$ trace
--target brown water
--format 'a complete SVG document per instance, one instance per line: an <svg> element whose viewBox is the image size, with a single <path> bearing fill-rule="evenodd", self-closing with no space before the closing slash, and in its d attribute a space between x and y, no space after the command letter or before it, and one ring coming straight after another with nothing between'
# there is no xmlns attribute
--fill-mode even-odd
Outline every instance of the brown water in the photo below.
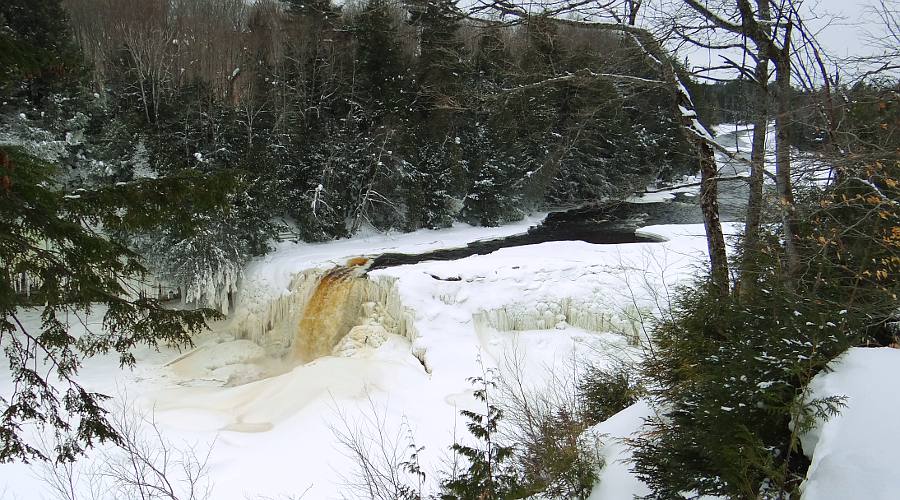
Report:
<svg viewBox="0 0 900 500"><path fill-rule="evenodd" d="M373 258L357 257L321 275L302 310L297 329L291 342L291 358L296 362L305 363L330 354L345 335L359 323L363 303L373 299L371 283L364 276L366 270L383 268L432 260L454 260L477 254L487 254L503 248L553 241L577 240L597 244L645 243L659 241L655 238L635 234L636 228L647 224L697 222L697 208L687 203L673 203L639 204L624 203L601 205L550 214L543 223L530 229L527 233L494 240L473 242L465 247L444 249L421 254L383 253Z"/></svg>
<svg viewBox="0 0 900 500"><path fill-rule="evenodd" d="M366 293L366 279L362 276L361 267L368 263L368 259L351 259L346 266L340 266L328 271L320 277L313 292L305 306L292 344L293 358L303 364L319 357L330 354L342 337L359 321L361 304Z"/></svg>

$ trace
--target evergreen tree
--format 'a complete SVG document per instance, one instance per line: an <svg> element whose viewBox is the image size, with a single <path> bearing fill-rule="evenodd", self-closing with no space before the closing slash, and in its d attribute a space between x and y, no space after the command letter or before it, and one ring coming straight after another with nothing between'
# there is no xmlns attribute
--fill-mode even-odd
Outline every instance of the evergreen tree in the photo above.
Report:
<svg viewBox="0 0 900 500"><path fill-rule="evenodd" d="M276 228L271 222L270 204L257 201L248 189L255 183L248 183L248 175L229 171L226 175L235 177L229 184L221 210L202 210L203 207L182 207L194 210L190 225L179 224L177 220L163 220L148 232L138 234L130 238L131 246L137 250L154 273L168 285L179 289L184 303L217 309L225 315L229 312L246 264L252 257L264 254L269 250L269 242L275 235Z"/></svg>
<svg viewBox="0 0 900 500"><path fill-rule="evenodd" d="M404 194L406 218L405 229L412 230L423 227L436 229L450 226L453 220L454 210L454 199L452 188L454 184L452 167L455 163L452 153L444 145L427 142L420 142L407 155L408 161L404 162L401 171L401 183Z"/></svg>
<svg viewBox="0 0 900 500"><path fill-rule="evenodd" d="M483 412L467 410L460 411L462 415L468 419L467 428L479 444L472 445L456 443L450 449L465 460L466 468L457 475L447 478L442 485L444 492L440 498L447 500L461 500L474 498L488 500L503 500L524 497L525 491L511 463L514 451L512 447L503 445L498 442L499 435L498 428L503 417L502 412L492 399L492 390L496 388L495 375L490 369L483 377L474 377L468 380L476 387L472 394L483 406Z"/></svg>
<svg viewBox="0 0 900 500"><path fill-rule="evenodd" d="M360 71L360 89L380 122L386 116L395 116L405 111L403 96L406 90L405 83L407 62L403 56L395 21L395 14L387 0L369 0L356 20L355 30L357 45L357 60Z"/></svg>
<svg viewBox="0 0 900 500"><path fill-rule="evenodd" d="M487 226L496 226L506 222L520 219L523 214L521 200L523 185L528 176L524 170L528 161L515 149L508 147L488 125L478 122L472 136L467 136L464 144L468 159L468 184L461 216L469 222Z"/></svg>
<svg viewBox="0 0 900 500"><path fill-rule="evenodd" d="M416 27L418 34L418 57L416 65L416 81L419 91L419 102L431 136L435 141L453 133L455 111L464 107L462 100L462 86L466 69L463 57L463 46L458 34L462 16L454 0L409 0L407 4L410 13L409 22Z"/></svg>
<svg viewBox="0 0 900 500"><path fill-rule="evenodd" d="M686 289L677 301L671 318L654 329L656 355L647 361L646 372L661 412L640 440L635 455L637 473L653 488L652 498L682 498L683 491L745 499L794 497L806 474L807 461L799 454L799 437L817 422L835 415L845 403L839 395L809 401L807 390L812 378L849 347L896 342L896 298L900 290L897 272L900 267L900 165L892 151L856 143L861 155L834 160L841 172L829 187L811 189L797 197L800 250L807 273L788 283L782 263L784 234L780 227L763 231L756 251L741 257L754 259L754 288L724 297L702 282ZM896 130L885 130L885 137L896 137ZM741 243L737 250L748 251Z"/></svg>
<svg viewBox="0 0 900 500"><path fill-rule="evenodd" d="M46 95L75 83L80 77L80 55L72 40L61 0L4 0L0 5L0 64L4 69L0 74L0 95L12 96L23 90L25 96L35 105L40 105Z"/></svg>
<svg viewBox="0 0 900 500"><path fill-rule="evenodd" d="M190 335L205 328L205 320L215 314L209 310L187 311L166 309L158 300L135 291L132 286L147 275L139 257L119 243L95 232L98 225L111 230L147 226L169 207L168 202L178 191L205 184L205 180L169 182L149 180L120 187L66 194L56 185L54 168L14 148L0 147L0 167L3 173L0 187L0 264L0 339L11 369L14 393L0 397L0 463L16 459L53 458L69 461L97 442L119 439L101 406L106 396L88 391L77 381L77 373L85 356L109 352L119 353L121 365L134 365L133 348L139 345L178 346L190 343ZM58 440L54 458L46 456L21 432L26 424L55 430ZM84 318L93 311L103 311L102 330L88 332L76 337L70 330L68 317ZM41 324L34 325L22 320L23 306L34 305L41 310ZM40 369L42 361L50 364L50 372ZM50 380L51 372L62 385ZM30 285L22 290L22 281Z"/></svg>

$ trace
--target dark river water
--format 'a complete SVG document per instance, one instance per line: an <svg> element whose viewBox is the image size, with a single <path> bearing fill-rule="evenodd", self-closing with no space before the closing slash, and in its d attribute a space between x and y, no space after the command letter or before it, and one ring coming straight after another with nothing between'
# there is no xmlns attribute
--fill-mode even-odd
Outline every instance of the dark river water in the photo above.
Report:
<svg viewBox="0 0 900 500"><path fill-rule="evenodd" d="M565 211L550 213L542 223L529 229L526 233L502 238L473 242L464 247L442 249L420 254L385 253L375 258L371 270L431 260L452 260L491 253L502 248L535 244L552 241L582 241L594 244L618 244L656 242L653 238L634 234L637 229L644 226L662 224L696 224L703 223L698 196L685 193L676 193L671 200L654 203L638 203L620 202L594 205ZM719 215L722 222L742 221L745 212L748 193L747 183L743 180L726 180L718 182ZM744 130L723 133L716 140L729 147L737 148L739 154L747 156L749 144L749 132ZM721 155L717 155L721 177L730 177L747 174L747 163L730 159Z"/></svg>
<svg viewBox="0 0 900 500"><path fill-rule="evenodd" d="M455 260L474 255L483 255L505 248L555 241L582 241L594 244L617 244L659 242L654 238L634 233L638 228L649 225L702 223L702 215L694 197L677 195L675 199L667 202L637 204L625 202L597 205L550 213L542 223L529 229L526 233L502 238L473 242L463 247L441 249L420 254L384 253L374 258L370 270L417 263L432 260ZM723 212L723 221L734 220L729 214Z"/></svg>

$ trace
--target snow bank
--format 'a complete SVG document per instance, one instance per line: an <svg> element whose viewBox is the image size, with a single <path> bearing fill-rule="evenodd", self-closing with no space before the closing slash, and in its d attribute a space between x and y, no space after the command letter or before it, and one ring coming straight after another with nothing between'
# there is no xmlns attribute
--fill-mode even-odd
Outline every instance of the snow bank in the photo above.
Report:
<svg viewBox="0 0 900 500"><path fill-rule="evenodd" d="M624 499L641 498L651 493L647 485L635 476L631 471L632 454L626 440L634 437L641 429L645 420L652 416L652 410L647 401L640 399L637 403L621 411L607 420L595 426L589 431L601 437L602 446L599 451L605 462L589 500Z"/></svg>
<svg viewBox="0 0 900 500"><path fill-rule="evenodd" d="M900 477L896 470L900 457L900 433L896 427L900 416L900 386L896 382L900 377L900 350L889 348L853 348L831 363L832 372L818 374L810 384L811 399L833 396L847 396L846 405L839 415L826 422L821 422L811 431L801 437L802 449L812 461L802 488L804 500L843 500L847 499L892 500L900 497Z"/></svg>
<svg viewBox="0 0 900 500"><path fill-rule="evenodd" d="M672 287L691 278L703 264L706 246L702 225L648 227L643 232L668 238L664 242L598 246L583 242L554 242L502 249L494 253L452 261L432 261L369 272L367 276L354 276L348 293L330 310L349 332L328 354L307 363L289 357L301 326L301 317L323 274L353 256L384 251L423 251L526 230L526 224L501 229L455 228L449 231L423 231L403 236L375 236L315 245L284 245L278 252L253 264L245 277L250 292L243 297L234 315L200 338L196 350L180 356L176 352L140 353L136 372L120 372L115 357L92 358L83 373L88 389L115 395L116 380L131 387L134 404L153 411L167 438L201 444L215 441L210 457L210 475L216 500L295 496L307 491L306 498L342 498L341 480L353 467L336 440L334 430L345 420L353 424L366 418L367 407L384 414L384 430L399 430L403 422L411 428L418 446L425 446L420 458L431 479L440 470L455 433L466 432L458 410L473 406L472 387L467 378L481 373L480 358L486 368L503 366L511 357L519 362L527 386L539 390L575 361L589 358L597 364L640 357L635 321L667 307ZM600 486L605 498L630 498L630 492L645 492L619 460L629 457L621 439L637 429L645 410L633 407L598 427L608 438L602 451L607 458ZM0 481L10 485L10 494L25 498L42 486L17 466L0 465ZM0 393L7 393L8 375L0 366Z"/></svg>
<svg viewBox="0 0 900 500"><path fill-rule="evenodd" d="M422 229L411 233L401 233L397 232L362 234L346 239L320 243L306 243L284 242L278 244L273 252L251 262L246 269L236 311L247 310L252 312L264 307L274 298L280 295L290 293L295 275L304 269L319 268L329 268L344 264L348 258L360 256L372 256L387 252L408 253L421 253L444 248L462 247L473 241L499 238L524 233L532 226L539 224L545 217L547 213L536 213L515 223L498 227L478 227L456 222L452 228L439 230Z"/></svg>

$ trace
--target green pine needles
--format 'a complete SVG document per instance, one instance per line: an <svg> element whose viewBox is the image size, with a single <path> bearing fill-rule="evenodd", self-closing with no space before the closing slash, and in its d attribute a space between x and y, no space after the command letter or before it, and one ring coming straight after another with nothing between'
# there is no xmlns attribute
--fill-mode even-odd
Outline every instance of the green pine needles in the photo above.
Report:
<svg viewBox="0 0 900 500"><path fill-rule="evenodd" d="M487 500L522 498L522 486L513 466L514 447L500 444L498 430L503 414L493 399L493 390L497 387L495 371L488 369L483 376L474 377L467 379L476 387L472 394L482 405L481 411L463 410L459 412L468 420L466 425L469 431L476 440L476 444L468 445L457 442L452 445L451 450L463 458L468 464L468 468L458 474L453 474L443 483L444 493L440 497L446 500L457 499L461 500L475 498Z"/></svg>
<svg viewBox="0 0 900 500"><path fill-rule="evenodd" d="M109 190L66 195L54 182L54 168L15 148L0 147L2 185L0 189L0 312L0 340L14 381L14 393L0 398L0 461L42 459L73 460L86 448L98 442L119 440L101 405L107 397L87 390L76 378L85 357L114 351L124 367L134 365L133 349L139 346L179 346L189 344L191 334L201 331L215 313L208 310L168 310L157 299L140 293L135 285L147 274L138 256L119 243L105 236L100 229L151 220L147 212L156 209L159 198L171 193L164 182L154 182L144 186L145 196L129 196ZM58 443L55 457L46 456L26 436L25 428L55 431ZM89 314L102 315L102 327L75 333L70 325L85 322ZM40 324L24 320L29 306L39 310Z"/></svg>

